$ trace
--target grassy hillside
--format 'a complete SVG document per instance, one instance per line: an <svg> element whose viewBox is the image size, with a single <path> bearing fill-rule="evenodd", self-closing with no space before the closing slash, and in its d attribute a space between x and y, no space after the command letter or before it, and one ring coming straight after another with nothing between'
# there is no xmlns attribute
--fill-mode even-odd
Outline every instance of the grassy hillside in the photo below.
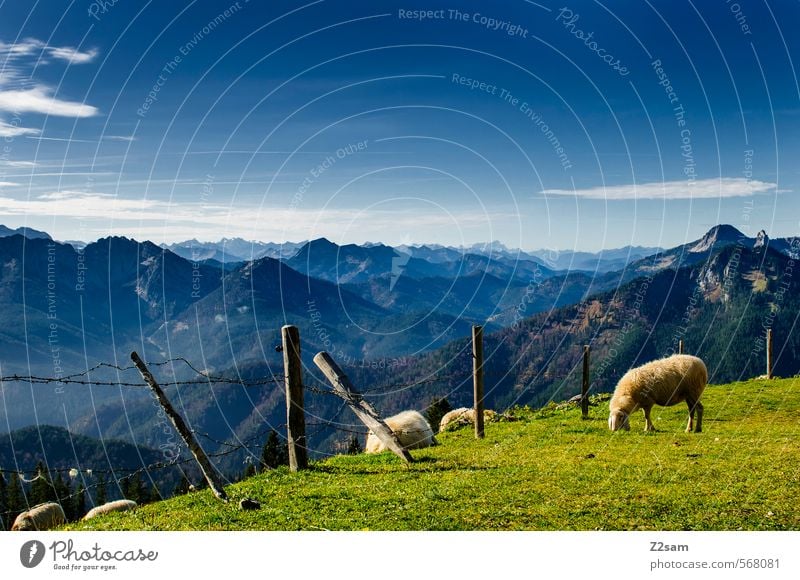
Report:
<svg viewBox="0 0 800 580"><path fill-rule="evenodd" d="M228 487L231 503L221 504L207 490L142 507L132 512L99 518L88 524L73 524L69 529L140 530L493 530L516 529L538 530L651 529L688 530L800 530L800 447L796 444L800 422L800 378L769 381L755 380L708 388L704 396L706 412L703 434L685 434L686 406L653 410L656 433L645 433L642 414L632 418L632 431L612 434L607 429L607 401L591 408L589 421L582 421L576 407L517 411L520 421L488 424L486 440L476 441L467 429L439 435L442 445L412 453L419 461L407 468L392 454L335 457L315 464L312 469L295 475L281 468ZM263 503L260 511L242 512L236 504L243 497L251 497Z"/></svg>

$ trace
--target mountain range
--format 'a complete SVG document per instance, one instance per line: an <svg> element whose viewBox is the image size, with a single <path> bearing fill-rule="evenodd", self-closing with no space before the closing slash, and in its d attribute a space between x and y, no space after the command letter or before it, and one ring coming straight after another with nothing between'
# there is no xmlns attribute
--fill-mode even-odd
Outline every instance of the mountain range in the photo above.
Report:
<svg viewBox="0 0 800 580"><path fill-rule="evenodd" d="M23 226L15 229L12 229L0 224L0 238L16 235L21 235L30 239L51 239L50 235L44 232Z"/></svg>
<svg viewBox="0 0 800 580"><path fill-rule="evenodd" d="M588 252L583 251L544 249L527 252L517 249L511 249L499 242L456 247L435 244L419 245L402 244L394 247L398 257L408 256L431 264L458 263L466 256L480 256L503 260L536 262L554 270L581 270L591 272L606 272L622 269L628 263L656 253L662 249L657 247L626 246L622 248ZM194 239L160 246L192 261L212 261L222 264L247 261L264 257L286 260L296 257L300 249L309 244L322 248L326 245L357 252L359 247L365 250L377 247L386 249L386 245L379 243L365 243L360 246L352 245L339 246L323 238L309 242L293 242L277 243L250 241L239 238L223 238L217 242L201 241ZM86 246L86 242L66 242L78 247Z"/></svg>
<svg viewBox="0 0 800 580"><path fill-rule="evenodd" d="M716 226L698 241L666 251L631 264L626 273L618 274L616 287L591 294L575 304L529 317L512 326L488 335L485 341L487 405L501 409L516 404L542 405L554 400L564 400L580 392L583 345L591 345L591 388L593 392L611 392L620 376L631 367L677 352L682 340L685 352L702 357L709 368L710 382L723 383L761 375L765 372L766 328L773 329L775 376L793 376L800 372L800 335L795 331L800 317L800 278L796 272L800 238L772 241L762 232L755 238L748 238L730 226ZM465 338L418 358L394 372L393 383L408 384L442 376L434 388L422 387L388 395L378 405L392 412L417 400L447 396L454 406L468 404L471 399L471 343ZM368 369L352 377L356 384L371 384L381 379Z"/></svg>
<svg viewBox="0 0 800 580"><path fill-rule="evenodd" d="M798 311L797 276L792 273L800 248L800 238L770 239L763 231L751 239L731 226L719 225L694 242L640 257L650 249L630 248L597 256L569 255L570 270L561 270L565 256L524 254L492 245L465 250L437 246L391 247L383 244L337 245L325 239L260 247L261 257L231 261L232 254L183 257L171 249L119 237L101 239L82 248L55 242L47 234L27 237L15 232L0 238L0 329L2 374L62 375L86 370L102 360L124 368L133 349L152 362L183 355L202 370L234 377L282 375L282 355L276 351L283 323L299 326L309 383L319 380L309 359L319 350L331 351L357 385L374 386L425 381L423 385L370 395L382 411L425 407L434 396L448 396L455 405L469 401L471 361L467 338L473 323L486 326L488 403L500 409L514 403L542 404L574 394L578 390L581 346L592 345L594 390L610 390L624 369L673 350L682 338L688 351L706 357L714 381L759 374L763 358L757 348L766 320L775 329L778 373L796 373L800 359L793 327ZM157 450L170 437L154 424L154 403L143 389L4 382L0 422L5 430L51 423L89 436L121 438ZM255 387L209 384L167 389L191 424L219 440L250 437L268 425L280 426L286 419L281 385ZM342 409L331 397L310 392L307 402L315 417L330 418ZM135 371L101 367L90 374L93 381L139 381ZM343 435L321 426L312 437L312 447L322 451L337 448ZM156 369L162 380L196 377L192 368L177 363ZM599 265L616 261L623 266L607 272ZM226 467L236 473L238 456L227 459ZM242 251L241 240L224 247Z"/></svg>

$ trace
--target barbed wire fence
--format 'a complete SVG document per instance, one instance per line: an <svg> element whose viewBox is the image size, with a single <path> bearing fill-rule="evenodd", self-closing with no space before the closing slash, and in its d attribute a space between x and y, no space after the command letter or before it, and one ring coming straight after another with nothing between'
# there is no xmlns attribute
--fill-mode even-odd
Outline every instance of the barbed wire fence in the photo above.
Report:
<svg viewBox="0 0 800 580"><path fill-rule="evenodd" d="M88 494L91 499L91 493L101 487L114 487L123 488L126 481L131 481L144 475L152 476L153 472L181 467L195 462L195 458L176 455L172 460L153 462L137 468L115 467L65 467L59 468L45 467L44 471L35 468L26 470L0 468L0 475L18 477L21 484L29 485L40 480L50 487L60 504L76 500L81 494ZM209 457L217 459L242 451L252 452L254 445L263 445L263 438L276 429L280 429L286 425L273 425L243 440L231 441L223 441L197 430L194 434L228 449L207 454ZM52 476L65 473L72 479L80 479L80 484L68 494L59 494ZM8 509L7 505L0 513L0 521L10 523L13 516L19 515L20 511ZM20 490L25 509L33 507L28 499L28 495L22 487ZM156 491L161 498L165 497L156 486ZM111 480L103 477L111 475ZM92 483L86 482L93 479Z"/></svg>
<svg viewBox="0 0 800 580"><path fill-rule="evenodd" d="M300 449L303 457L308 450L308 438L323 438L329 442L337 431L351 438L364 436L371 431L376 432L375 424L364 419L362 406L378 423L377 432L385 425L380 416L369 403L364 402L364 396L376 400L402 392L438 384L447 388L449 394L471 383L473 387L473 409L483 409L484 391L483 335L481 327L474 327L471 352L467 342L453 359L463 355L471 359L471 370L462 359L456 370L442 368L421 372L415 379L374 384L357 391L352 385L342 391L341 385L350 381L340 368L338 378L324 372L328 383L300 363L299 334L296 327L283 327L284 345L277 350L284 352L284 374L271 373L255 377L225 376L201 369L183 356L160 361L147 361L148 366L158 368L171 366L171 379L158 382L158 386L166 388L224 385L239 386L249 388L286 386L287 422L279 425L271 425L244 439L226 440L192 429L182 435L187 447L194 453L190 439L197 437L216 447L216 451L207 454L208 458L217 459L237 453L245 453L250 460L257 455L253 447L262 445L264 437L273 431L286 429L286 440L290 458ZM137 364L125 366L107 363L100 363L81 372L55 377L14 374L0 377L0 383L21 382L33 385L57 383L61 385L97 387L153 388L151 381ZM135 468L92 467L80 466L82 487L60 499L71 500L80 494L95 491L100 485L121 486L127 480L172 468L182 469L189 464L198 463L206 476L202 463L197 456L187 457L178 453L172 460L155 462ZM301 390L314 395L337 396L342 400L332 413L329 405L323 403L323 412L313 414L310 421L305 421L306 411L301 394L298 402L288 385L293 382L301 384ZM28 485L44 475L36 470L0 469L0 474L15 475ZM120 376L136 370L142 374L142 380L113 380L92 376L114 371ZM584 372L581 402L588 401L588 347L584 347ZM74 474L77 468L46 469L48 483L52 485L52 474L65 473ZM475 412L476 437L483 437L483 413ZM194 377L177 379L176 364L193 373ZM362 422L343 419L342 415L348 406ZM291 409L299 410L303 418L302 424L293 425ZM581 363L579 359L562 380L573 379ZM290 460L290 469L294 471L308 467L305 462L293 465ZM507 372L490 378L493 383L508 378ZM436 399L428 391L429 403L420 409L425 412ZM295 349L286 331L292 328L297 345ZM374 434L396 439L387 426L386 432ZM6 509L0 516L6 521L11 512ZM400 455L408 461L410 457L406 452ZM111 475L109 481L97 477ZM213 482L206 477L213 490ZM418 395L416 409L420 407ZM84 474L90 474L88 482Z"/></svg>
<svg viewBox="0 0 800 580"><path fill-rule="evenodd" d="M173 459L153 462L136 468L103 466L57 467L46 466L43 471L39 469L0 469L0 475L19 477L23 503L30 509L29 499L24 487L41 479L56 492L54 480L59 473L69 475L70 493L58 497L60 502L74 501L81 493L90 496L101 486L122 488L125 482L144 475L152 478L155 472L187 466L196 462L196 458L183 456L179 452ZM147 380L108 379L104 374L111 372L121 375L138 370L136 365L123 365L101 362L83 371L55 377L18 373L0 376L0 384L13 383L24 383L32 385L58 384L73 387L86 387L149 388ZM232 377L211 373L200 369L184 357L175 357L160 361L148 361L147 366L160 368L182 364L196 376L189 378L159 381L160 386L166 388L205 385L235 385L245 387L279 386L286 383L287 375L274 373L253 377ZM240 452L248 453L250 458L256 456L255 446L261 446L265 436L274 431L286 428L286 423L270 426L245 439L224 440L201 431L191 430L191 434L219 447L219 451L207 454L211 458L216 459ZM315 428L310 437L334 431L363 437L368 430L340 418L348 403L342 402L330 417L317 416L307 426ZM364 390L366 394L378 397L456 377L456 372L445 377L438 375L420 380L379 384ZM336 395L329 385L308 372L303 372L304 390L317 395ZM9 524L9 517L20 511L0 510L0 520ZM80 482L73 491L71 485L73 480Z"/></svg>

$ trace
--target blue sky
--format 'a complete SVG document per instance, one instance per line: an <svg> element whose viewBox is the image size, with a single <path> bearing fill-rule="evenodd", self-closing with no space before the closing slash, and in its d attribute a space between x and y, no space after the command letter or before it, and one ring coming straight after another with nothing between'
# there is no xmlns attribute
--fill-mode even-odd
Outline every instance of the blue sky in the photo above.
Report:
<svg viewBox="0 0 800 580"><path fill-rule="evenodd" d="M438 243L455 245L498 240L512 247L594 250L631 244L671 246L696 238L715 223L730 223L753 235L763 227L773 236L800 234L797 157L800 146L800 89L794 62L800 62L797 37L790 25L800 21L800 2L640 2L497 2L419 3L322 1L316 2L48 2L0 4L0 224L41 228L61 239L90 239L113 234L164 242L237 236L268 241L300 240L324 236L338 242Z"/></svg>

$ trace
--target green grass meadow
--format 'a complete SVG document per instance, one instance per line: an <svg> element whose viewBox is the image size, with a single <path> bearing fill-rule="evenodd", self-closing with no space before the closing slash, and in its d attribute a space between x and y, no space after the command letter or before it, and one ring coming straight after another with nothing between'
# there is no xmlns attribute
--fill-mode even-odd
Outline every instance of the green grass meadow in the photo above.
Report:
<svg viewBox="0 0 800 580"><path fill-rule="evenodd" d="M412 452L417 461L408 467L392 454L339 456L314 463L308 471L292 473L282 467L227 487L231 501L224 505L205 490L68 526L68 530L796 530L800 529L800 379L755 380L707 388L702 400L705 406L704 431L699 434L685 434L687 407L654 408L652 418L658 431L646 434L641 412L631 418L631 432L610 433L607 426L608 401L590 407L591 420L581 420L579 408L514 409L517 421L486 424L486 439L476 441L470 428L439 434L440 446ZM238 501L245 497L257 499L262 507L257 511L240 511Z"/></svg>

